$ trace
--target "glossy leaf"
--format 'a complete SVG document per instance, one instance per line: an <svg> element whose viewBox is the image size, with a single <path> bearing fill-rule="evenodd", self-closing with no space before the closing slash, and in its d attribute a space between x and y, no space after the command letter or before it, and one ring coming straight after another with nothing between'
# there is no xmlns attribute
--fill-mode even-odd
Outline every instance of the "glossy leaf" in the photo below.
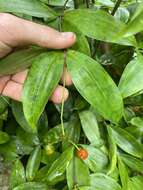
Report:
<svg viewBox="0 0 143 190"><path fill-rule="evenodd" d="M0 68L1 66L0 72L0 76L11 74L13 74L23 70L29 67L32 63L35 58L43 52L46 50L39 48L26 48L28 49L24 49L18 50L10 54L4 58L0 60Z"/></svg>
<svg viewBox="0 0 143 190"><path fill-rule="evenodd" d="M121 31L119 35L122 36L127 37L137 34L139 32L143 31L143 3L141 3L143 2L139 3L138 8L135 13L133 17L126 27L122 30Z"/></svg>
<svg viewBox="0 0 143 190"><path fill-rule="evenodd" d="M74 157L70 162L70 163L67 168L66 173L67 177L67 181L69 189L70 190L74 189L74 186L86 186L90 185L90 181L89 170L88 168L82 160L76 157Z"/></svg>
<svg viewBox="0 0 143 190"><path fill-rule="evenodd" d="M33 132L31 129L30 125L28 123L25 118L23 111L22 103L17 101L12 101L12 111L14 116L16 120L23 129L28 132L31 133Z"/></svg>
<svg viewBox="0 0 143 190"><path fill-rule="evenodd" d="M9 139L10 139L8 134L2 131L0 131L0 144L3 144L9 141Z"/></svg>
<svg viewBox="0 0 143 190"><path fill-rule="evenodd" d="M65 124L64 129L65 127L65 132L66 136L67 137L63 138L62 142L62 146L63 150L64 150L70 146L71 144L71 142L69 142L69 140L73 142L77 144L79 142L80 136L81 128L80 124L79 119L75 118L77 119L73 119Z"/></svg>
<svg viewBox="0 0 143 190"><path fill-rule="evenodd" d="M142 172L143 170L143 161L132 156L125 154L120 154L120 156L125 164L133 170L138 172Z"/></svg>
<svg viewBox="0 0 143 190"><path fill-rule="evenodd" d="M115 84L110 77L102 67L101 65L96 62L96 61L85 55L81 53L74 51L69 50L67 56L67 61L68 69L72 77L73 82L78 91L102 116L114 122L118 122L122 115L123 108L123 104L121 96L118 89Z"/></svg>
<svg viewBox="0 0 143 190"><path fill-rule="evenodd" d="M35 61L32 66L28 75L28 77L24 85L23 96L22 101L23 99L23 108L26 119L34 132L36 132L37 131L36 126L38 120L44 109L47 102L53 91L57 85L60 79L63 68L64 60L64 55L60 52L51 52L49 53L45 53L39 56Z"/></svg>
<svg viewBox="0 0 143 190"><path fill-rule="evenodd" d="M115 127L112 126L112 130L113 136L118 146L126 152L134 156L139 158L143 158L143 149L142 144L137 141L134 137L135 136L133 136L125 130L120 128L121 127L117 127L113 126Z"/></svg>
<svg viewBox="0 0 143 190"><path fill-rule="evenodd" d="M91 184L91 186L100 190L106 190L104 189L109 190L121 190L121 188L119 184L113 179L104 174L100 173L96 173L98 174L91 174L90 178Z"/></svg>
<svg viewBox="0 0 143 190"><path fill-rule="evenodd" d="M128 171L125 165L120 157L118 155L118 165L120 177L121 182L122 186L122 189L124 190L128 190L129 189L129 185L127 184L129 184L129 180Z"/></svg>
<svg viewBox="0 0 143 190"><path fill-rule="evenodd" d="M71 31L75 33L76 35L76 40L75 44L70 48L77 51L78 51L85 54L89 56L91 55L90 50L89 44L87 39L77 27L68 22L67 23L65 19L64 22L62 25L62 31Z"/></svg>
<svg viewBox="0 0 143 190"><path fill-rule="evenodd" d="M83 130L86 136L92 145L96 145L97 146L101 145L102 141L100 137L100 134L98 125L95 113L94 112L90 110L85 110L87 111L83 111L79 113L80 118Z"/></svg>
<svg viewBox="0 0 143 190"><path fill-rule="evenodd" d="M11 1L7 0L1 0L0 3L0 12L9 12L20 13L27 14L33 16L40 17L38 18L43 17L51 18L49 17L55 17L55 15L54 11L52 11L49 7L44 5L37 0L9 0Z"/></svg>
<svg viewBox="0 0 143 190"><path fill-rule="evenodd" d="M117 40L119 41L113 40L118 36L116 36L119 30L125 26L123 23L117 20L112 16L106 12L100 10L94 11L96 10L86 9L79 9L77 10L67 11L64 16L63 26L64 28L64 23L68 23L74 27L77 27L78 30L85 35L86 35L89 37L99 40L108 42L112 42L127 45L131 45L136 46L136 43L134 37L126 38L121 39L123 40Z"/></svg>
<svg viewBox="0 0 143 190"><path fill-rule="evenodd" d="M12 189L13 190L29 190L27 189L32 190L48 190L48 189L47 185L43 183L33 182L29 182L22 184Z"/></svg>
<svg viewBox="0 0 143 190"><path fill-rule="evenodd" d="M130 190L141 190L143 186L143 177L141 176L134 176L136 177L132 177L130 180L130 185L129 183Z"/></svg>
<svg viewBox="0 0 143 190"><path fill-rule="evenodd" d="M57 179L60 178L65 172L67 167L73 156L73 147L70 147L64 151L58 159L54 161L45 177L45 179L46 179L48 183L53 183L59 180Z"/></svg>
<svg viewBox="0 0 143 190"><path fill-rule="evenodd" d="M8 106L9 100L9 99L3 96L0 96L0 115L4 113L6 110Z"/></svg>
<svg viewBox="0 0 143 190"><path fill-rule="evenodd" d="M39 168L41 160L41 150L40 146L39 146L35 148L31 154L28 160L28 162L26 168L26 177L28 181L32 181L35 177Z"/></svg>
<svg viewBox="0 0 143 190"><path fill-rule="evenodd" d="M88 153L88 157L84 160L83 160L86 165L88 166L91 171L96 172L104 171L108 163L108 159L106 154L101 150L90 145L85 145L81 144L81 145Z"/></svg>
<svg viewBox="0 0 143 190"><path fill-rule="evenodd" d="M108 136L109 153L110 164L109 165L108 171L108 175L112 173L116 169L117 159L117 148L114 138L112 131L110 127L111 126L107 126Z"/></svg>
<svg viewBox="0 0 143 190"><path fill-rule="evenodd" d="M23 165L20 160L16 160L13 166L12 171L10 177L10 187L13 188L17 186L26 182L25 173Z"/></svg>
<svg viewBox="0 0 143 190"><path fill-rule="evenodd" d="M123 97L124 98L128 97L137 93L143 89L143 57L142 55L138 55L138 57L134 60L131 61L126 67L121 77L119 84L119 88Z"/></svg>

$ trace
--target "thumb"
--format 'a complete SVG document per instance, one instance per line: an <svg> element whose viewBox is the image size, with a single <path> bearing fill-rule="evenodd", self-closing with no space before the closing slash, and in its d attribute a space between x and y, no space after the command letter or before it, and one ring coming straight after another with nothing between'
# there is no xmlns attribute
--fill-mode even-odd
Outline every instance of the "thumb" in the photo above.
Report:
<svg viewBox="0 0 143 190"><path fill-rule="evenodd" d="M43 47L58 49L68 48L74 44L76 40L76 37L74 33L70 32L59 32L47 26L42 25L31 22L6 13L0 13L0 39L3 43L7 44L11 47L13 47L21 45L27 45L34 44Z"/></svg>

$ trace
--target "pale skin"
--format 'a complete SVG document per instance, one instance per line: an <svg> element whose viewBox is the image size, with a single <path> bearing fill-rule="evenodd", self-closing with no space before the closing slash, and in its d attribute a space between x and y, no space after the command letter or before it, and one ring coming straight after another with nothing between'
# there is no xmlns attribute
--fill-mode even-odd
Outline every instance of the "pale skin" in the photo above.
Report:
<svg viewBox="0 0 143 190"><path fill-rule="evenodd" d="M0 13L0 58L2 58L8 54L14 49L12 48L30 45L37 45L41 47L56 49L63 49L67 48L71 46L75 43L76 39L76 35L71 32L69 32L61 33L47 26L45 26L21 19L17 17L10 14L4 13ZM19 72L13 75L11 75L0 77L0 94L6 96L7 96L18 101L21 101L22 94L23 84L27 76L28 70L27 70ZM65 101L68 97L68 90L59 84L54 91L50 99L52 101L55 103L60 103L62 102L63 94L63 90L64 92L64 99ZM61 80L65 78L65 82L67 86L72 84L72 81L70 75L67 70L66 68L64 72L62 75Z"/></svg>

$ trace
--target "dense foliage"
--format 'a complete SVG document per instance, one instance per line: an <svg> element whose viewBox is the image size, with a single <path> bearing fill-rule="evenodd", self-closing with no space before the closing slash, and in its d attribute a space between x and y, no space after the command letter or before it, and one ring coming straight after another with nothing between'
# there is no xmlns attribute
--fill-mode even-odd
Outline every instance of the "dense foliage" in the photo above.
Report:
<svg viewBox="0 0 143 190"><path fill-rule="evenodd" d="M34 46L16 51L4 58L0 60L0 75L11 74L30 67L27 79L24 85L22 103L14 101L2 96L0 98L0 153L1 165L9 168L10 173L9 184L9 188L13 190L91 190L141 190L143 186L143 92L143 57L142 53L143 47L143 2L135 0L26 0L0 0L0 12L9 12L15 15L32 21L50 26L60 31L72 31L76 33L77 37L77 42L73 47L63 51L42 49ZM48 100L55 87L59 82L65 64L72 77L73 85L69 88L70 96L66 102L59 105L54 104Z"/></svg>

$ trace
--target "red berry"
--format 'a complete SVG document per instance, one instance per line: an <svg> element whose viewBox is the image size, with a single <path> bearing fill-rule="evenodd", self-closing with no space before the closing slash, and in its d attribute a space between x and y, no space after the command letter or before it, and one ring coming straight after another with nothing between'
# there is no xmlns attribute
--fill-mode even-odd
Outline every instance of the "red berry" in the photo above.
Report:
<svg viewBox="0 0 143 190"><path fill-rule="evenodd" d="M76 154L78 158L82 159L83 160L87 159L88 155L88 154L87 150L86 150L82 148L78 149L80 150L77 150Z"/></svg>

